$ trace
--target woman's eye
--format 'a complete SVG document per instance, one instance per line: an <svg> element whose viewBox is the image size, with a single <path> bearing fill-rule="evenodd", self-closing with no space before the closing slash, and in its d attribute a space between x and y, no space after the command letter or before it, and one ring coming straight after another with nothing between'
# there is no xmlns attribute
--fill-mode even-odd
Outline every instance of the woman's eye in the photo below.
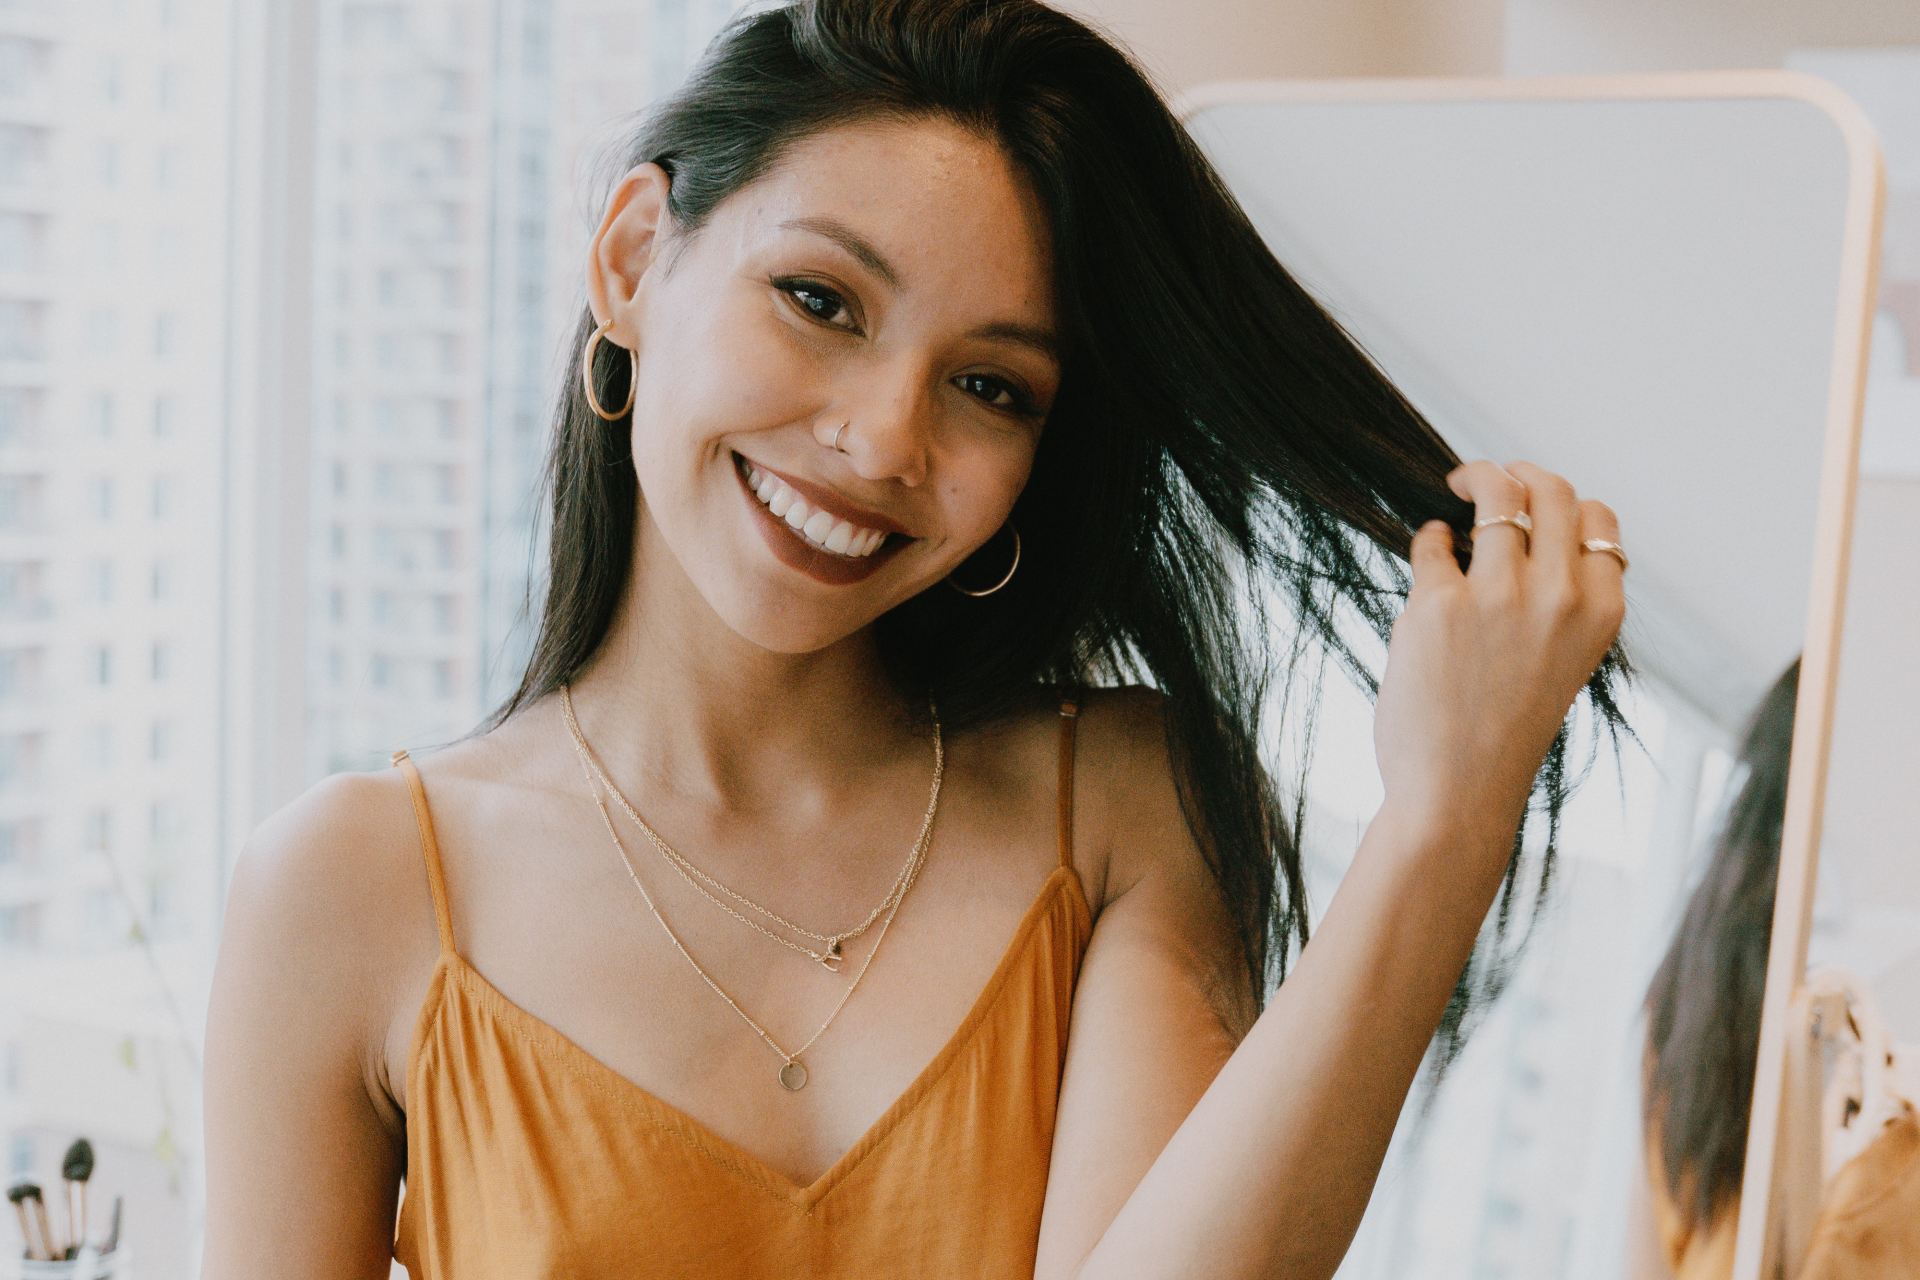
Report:
<svg viewBox="0 0 1920 1280"><path fill-rule="evenodd" d="M1038 416L1037 405L1019 388L1001 379L981 374L968 374L961 377L962 382L977 380L992 388L998 388L1010 398L1004 403L987 402L992 407L1022 416Z"/></svg>
<svg viewBox="0 0 1920 1280"><path fill-rule="evenodd" d="M792 279L780 279L773 282L776 288L799 301L802 310L811 318L821 320L835 327L846 328L850 326L834 324L830 317L846 308L845 301L837 292L811 281ZM825 303L825 307L815 307L803 298Z"/></svg>
<svg viewBox="0 0 1920 1280"><path fill-rule="evenodd" d="M847 309L845 299L835 290L813 281L797 278L775 278L771 282L775 288L791 297L807 316L837 328L857 332L853 326L837 324L830 318ZM985 397L975 396L991 407L1017 416L1033 418L1041 416L1038 406L1021 388L1002 379L982 374L962 375L961 382L978 382L998 392ZM997 402L998 394L1006 397L1005 402Z"/></svg>

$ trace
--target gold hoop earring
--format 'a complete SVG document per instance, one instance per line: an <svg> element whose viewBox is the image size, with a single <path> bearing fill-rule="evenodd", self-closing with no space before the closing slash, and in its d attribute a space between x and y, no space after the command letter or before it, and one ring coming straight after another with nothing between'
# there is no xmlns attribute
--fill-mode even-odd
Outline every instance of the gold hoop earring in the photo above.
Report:
<svg viewBox="0 0 1920 1280"><path fill-rule="evenodd" d="M1019 533L1010 518L1007 525L1014 535L1014 554L1012 563L1001 580L992 587L982 590L973 590L960 586L953 581L950 573L943 579L950 587L967 595L976 597L990 595L1002 588L1012 577L1019 562L1021 547Z"/></svg>
<svg viewBox="0 0 1920 1280"><path fill-rule="evenodd" d="M630 367L629 394L621 410L611 413L606 412L597 397L593 385L593 358L596 345L612 325L610 319L596 328L587 342L583 355L582 380L585 397L591 410L599 417L607 421L615 421L625 416L633 406L637 389L637 354L628 348Z"/></svg>

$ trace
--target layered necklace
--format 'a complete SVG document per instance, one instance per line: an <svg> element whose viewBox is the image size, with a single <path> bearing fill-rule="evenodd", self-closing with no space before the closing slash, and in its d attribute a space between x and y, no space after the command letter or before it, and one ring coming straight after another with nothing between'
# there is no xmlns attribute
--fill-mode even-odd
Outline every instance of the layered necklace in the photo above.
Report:
<svg viewBox="0 0 1920 1280"><path fill-rule="evenodd" d="M822 933L797 924L724 885L689 862L650 827L604 773L587 744L574 713L569 684L561 684L563 712L589 786L615 848L646 905L675 946L701 977L782 1058L778 1081L790 1091L805 1086L809 1070L799 1058L835 1019L870 965L899 906L924 861L940 793L944 759L940 721L931 695L928 704L933 726L934 766L929 805L912 849L886 896L856 927L832 933ZM844 960L842 944L863 934L877 919L882 919L875 943L826 1021L798 1049L788 1053L706 973L660 914L640 880L614 825L595 781L610 794L661 855L695 889L735 919L836 973ZM711 892L708 887L822 946L814 948L779 935L743 915Z"/></svg>

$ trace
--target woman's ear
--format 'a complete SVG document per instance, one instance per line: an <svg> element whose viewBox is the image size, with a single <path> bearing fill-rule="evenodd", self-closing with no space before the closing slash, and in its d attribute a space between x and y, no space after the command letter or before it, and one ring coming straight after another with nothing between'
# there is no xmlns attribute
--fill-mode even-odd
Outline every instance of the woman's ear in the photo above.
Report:
<svg viewBox="0 0 1920 1280"><path fill-rule="evenodd" d="M609 198L603 218L590 243L586 267L586 288L589 305L598 324L612 322L606 335L619 344L632 349L638 337L632 318L642 281L655 261L672 223L667 199L672 179L660 164L650 161L634 167L623 176Z"/></svg>

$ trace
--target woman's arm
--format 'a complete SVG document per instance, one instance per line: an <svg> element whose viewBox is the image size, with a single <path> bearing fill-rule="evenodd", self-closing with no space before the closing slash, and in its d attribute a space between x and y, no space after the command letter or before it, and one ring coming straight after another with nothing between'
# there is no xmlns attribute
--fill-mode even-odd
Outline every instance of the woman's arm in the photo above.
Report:
<svg viewBox="0 0 1920 1280"><path fill-rule="evenodd" d="M1383 809L1370 824L1352 867L1291 974L1178 1126L1074 1274L1082 1280L1138 1280L1205 1275L1220 1280L1332 1275L1361 1219L1411 1081L1498 885L1497 868L1516 824L1453 825ZM1182 1015L1170 984L1158 1009L1146 1010L1132 1000L1132 1015L1149 1031L1198 1014L1202 1001L1190 991L1191 1013ZM1111 938L1109 956L1153 946L1151 936L1176 923L1161 912L1157 926L1144 924L1137 939ZM1193 1053L1190 1042L1165 1046L1169 1053Z"/></svg>
<svg viewBox="0 0 1920 1280"><path fill-rule="evenodd" d="M1081 1182L1049 1189L1037 1275L1109 1280L1205 1275L1221 1280L1331 1276L1357 1229L1410 1084L1499 886L1535 774L1573 699L1610 645L1624 614L1617 560L1579 551L1580 537L1618 537L1611 512L1539 468L1514 463L1516 475L1483 461L1450 477L1482 516L1530 510L1535 526L1531 547L1505 526L1483 532L1471 569L1463 575L1441 530L1423 529L1414 542L1415 589L1394 631L1376 709L1376 741L1387 795L1330 907L1293 970L1236 1049L1190 1032L1207 1006L1208 965L1195 958L1195 939L1220 952L1222 907L1205 907L1192 869L1205 863L1165 811L1142 829L1112 828L1157 844L1146 872L1102 911L1077 990L1053 1169ZM1143 1155L1197 1094L1155 1158ZM1198 1081L1224 1056L1224 1063L1202 1090Z"/></svg>
<svg viewBox="0 0 1920 1280"><path fill-rule="evenodd" d="M344 773L324 780L255 829L239 857L228 896L209 1009L204 1090L207 1211L202 1280L271 1276L295 1280L384 1280L390 1274L392 1230L403 1160L393 1125L377 1104L384 985L377 956L393 954L394 898L417 905L424 892L399 893L370 816L392 811L374 778Z"/></svg>

